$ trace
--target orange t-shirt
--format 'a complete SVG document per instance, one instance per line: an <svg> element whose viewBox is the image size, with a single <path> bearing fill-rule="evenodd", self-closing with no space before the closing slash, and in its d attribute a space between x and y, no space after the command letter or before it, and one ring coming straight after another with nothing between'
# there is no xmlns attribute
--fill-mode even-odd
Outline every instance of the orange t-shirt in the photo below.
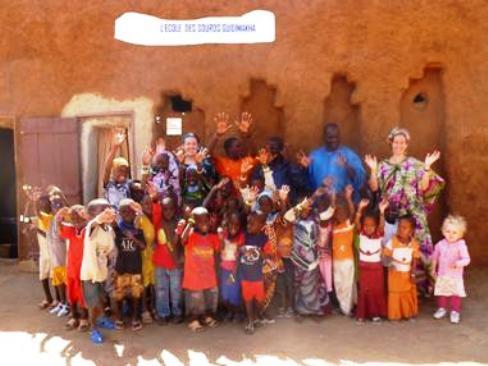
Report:
<svg viewBox="0 0 488 366"><path fill-rule="evenodd" d="M351 224L349 220L346 223L335 225L333 229L332 248L333 260L337 260L354 259L353 245L354 241L354 225Z"/></svg>
<svg viewBox="0 0 488 366"><path fill-rule="evenodd" d="M242 162L248 159L255 165L255 160L249 156L236 160L234 160L224 156L216 156L214 159L217 172L220 176L224 177L224 176L229 178L233 181L239 181L241 174L241 168Z"/></svg>

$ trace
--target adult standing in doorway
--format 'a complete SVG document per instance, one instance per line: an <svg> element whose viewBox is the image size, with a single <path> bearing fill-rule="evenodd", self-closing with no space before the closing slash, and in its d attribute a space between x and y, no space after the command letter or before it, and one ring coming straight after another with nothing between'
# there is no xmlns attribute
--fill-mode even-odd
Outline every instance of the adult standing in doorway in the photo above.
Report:
<svg viewBox="0 0 488 366"><path fill-rule="evenodd" d="M405 128L394 128L387 137L392 150L392 155L378 163L376 157L371 155L365 155L365 161L371 172L369 181L369 185L372 191L379 192L381 196L388 198L390 210L392 207L398 216L410 214L414 217L416 223L415 236L420 245L421 253L421 260L416 272L416 277L419 290L425 294L430 294L432 290L433 280L429 278L430 260L433 250L433 244L428 225L427 217L445 184L444 180L431 169L432 165L440 158L440 152L436 151L426 156L423 162L407 155L407 150L410 139L410 134Z"/></svg>
<svg viewBox="0 0 488 366"><path fill-rule="evenodd" d="M359 198L359 192L365 182L366 174L360 157L350 148L341 144L340 127L335 123L327 123L324 127L323 133L324 139L324 145L314 151L307 157L302 151L297 155L301 165L307 168L312 189L314 190L321 186L325 179L331 180L332 186L336 192L343 192L345 187L350 184L354 189L354 198L356 202Z"/></svg>

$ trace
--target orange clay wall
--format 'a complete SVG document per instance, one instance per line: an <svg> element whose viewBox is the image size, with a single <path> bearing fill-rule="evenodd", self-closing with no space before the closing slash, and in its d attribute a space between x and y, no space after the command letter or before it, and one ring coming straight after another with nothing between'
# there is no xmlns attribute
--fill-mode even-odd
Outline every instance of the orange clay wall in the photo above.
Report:
<svg viewBox="0 0 488 366"><path fill-rule="evenodd" d="M411 153L420 157L430 148L441 148L443 162L437 167L447 179L448 187L443 198L445 208L466 216L469 224L468 242L475 263L488 263L488 251L485 246L488 230L488 43L488 3L484 0L454 1L445 0L413 1L394 0L226 1L153 0L135 1L76 0L63 1L1 0L0 13L0 114L19 117L60 115L63 108L75 94L92 93L118 100L146 97L159 106L162 92L175 91L192 100L205 124L203 131L208 135L212 132L212 116L222 110L235 115L244 108L254 108L258 130L266 134L281 133L292 147L309 149L319 144L323 121L334 119L343 125L344 139L362 153L371 152L383 157L389 152L385 137L391 127L399 123L412 129ZM211 45L187 47L146 47L130 45L114 40L114 20L125 11L136 11L172 19L188 19L206 16L239 15L254 9L266 9L274 12L277 20L276 42L272 44L246 45ZM418 92L427 96L427 102L413 103Z"/></svg>

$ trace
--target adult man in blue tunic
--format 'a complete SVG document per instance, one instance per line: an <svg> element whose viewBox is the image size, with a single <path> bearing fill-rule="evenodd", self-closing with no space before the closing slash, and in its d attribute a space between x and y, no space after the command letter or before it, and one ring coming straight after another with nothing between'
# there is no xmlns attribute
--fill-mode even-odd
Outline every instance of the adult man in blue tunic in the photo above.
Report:
<svg viewBox="0 0 488 366"><path fill-rule="evenodd" d="M331 179L334 188L337 193L343 192L346 185L350 184L354 187L355 193L354 197L356 201L360 198L358 192L362 187L366 177L365 169L359 156L350 148L341 144L339 126L335 123L327 123L324 127L324 146L312 151L309 157L302 154L299 158L301 165L308 168L309 177L312 188L315 189L322 185L326 178Z"/></svg>

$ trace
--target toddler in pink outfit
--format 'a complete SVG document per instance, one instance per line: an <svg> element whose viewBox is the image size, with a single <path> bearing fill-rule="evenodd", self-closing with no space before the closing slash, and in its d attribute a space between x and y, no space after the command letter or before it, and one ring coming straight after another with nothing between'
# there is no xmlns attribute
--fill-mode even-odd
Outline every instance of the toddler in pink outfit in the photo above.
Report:
<svg viewBox="0 0 488 366"><path fill-rule="evenodd" d="M450 304L450 319L451 323L459 323L460 319L461 303L461 298L466 296L463 277L464 268L470 263L470 258L466 244L463 239L466 229L466 222L463 217L455 215L450 215L443 221L442 231L444 238L436 244L432 258L432 265L433 275L436 280L434 294L437 298L438 307L434 315L435 320L443 318L447 315L448 307Z"/></svg>

